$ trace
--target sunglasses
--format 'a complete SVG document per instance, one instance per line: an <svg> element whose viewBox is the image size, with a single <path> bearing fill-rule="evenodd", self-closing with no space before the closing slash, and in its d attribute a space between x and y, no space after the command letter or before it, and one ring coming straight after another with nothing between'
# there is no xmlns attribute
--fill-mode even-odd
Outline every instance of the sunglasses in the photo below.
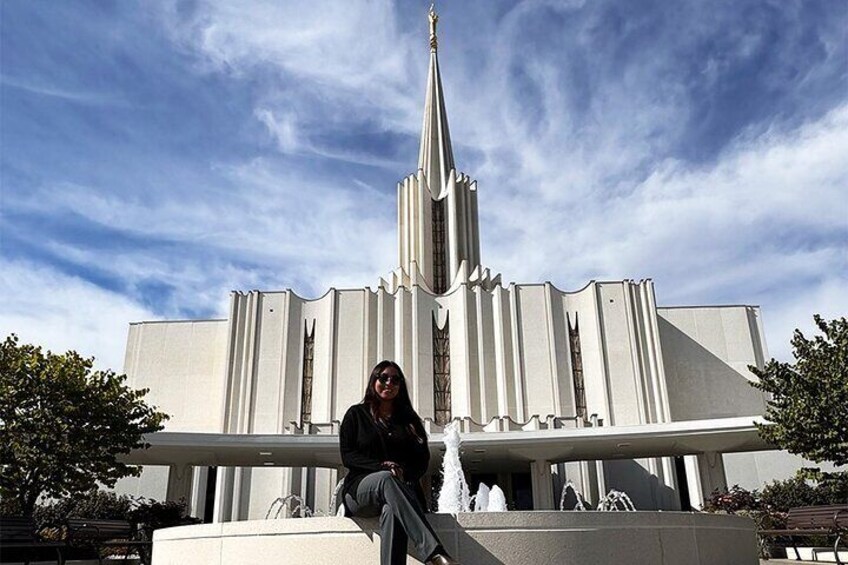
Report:
<svg viewBox="0 0 848 565"><path fill-rule="evenodd" d="M400 384L403 379L399 375L389 374L380 374L376 379L382 384L386 384L390 383Z"/></svg>

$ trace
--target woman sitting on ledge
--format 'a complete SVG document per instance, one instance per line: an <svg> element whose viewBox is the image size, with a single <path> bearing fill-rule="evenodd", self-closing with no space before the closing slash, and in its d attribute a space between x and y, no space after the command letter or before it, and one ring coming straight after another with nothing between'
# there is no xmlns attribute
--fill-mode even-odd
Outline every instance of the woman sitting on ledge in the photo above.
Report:
<svg viewBox="0 0 848 565"><path fill-rule="evenodd" d="M401 565L406 563L407 544L410 539L418 557L429 565L459 565L450 558L424 515L424 497L419 481L426 471L430 457L426 434L421 419L412 407L403 373L398 365L390 361L383 361L376 365L371 373L362 403L351 406L345 414L340 430L340 447L343 464L349 470L343 486L343 501L347 515L366 517L380 516L381 565Z"/></svg>

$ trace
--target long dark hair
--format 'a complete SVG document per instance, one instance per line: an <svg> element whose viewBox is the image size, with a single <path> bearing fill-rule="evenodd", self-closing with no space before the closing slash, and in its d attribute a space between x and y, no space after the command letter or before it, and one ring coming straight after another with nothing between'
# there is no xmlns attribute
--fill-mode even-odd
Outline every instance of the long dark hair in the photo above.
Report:
<svg viewBox="0 0 848 565"><path fill-rule="evenodd" d="M407 425L412 433L421 441L426 441L426 434L421 418L413 408L408 391L406 379L400 366L393 361L383 360L376 365L371 372L368 383L362 403L369 406L372 417L376 423L379 405L381 401L375 390L375 384L381 374L386 368L391 367L395 369L400 378L398 395L393 399L393 411L392 418L397 422L403 425Z"/></svg>

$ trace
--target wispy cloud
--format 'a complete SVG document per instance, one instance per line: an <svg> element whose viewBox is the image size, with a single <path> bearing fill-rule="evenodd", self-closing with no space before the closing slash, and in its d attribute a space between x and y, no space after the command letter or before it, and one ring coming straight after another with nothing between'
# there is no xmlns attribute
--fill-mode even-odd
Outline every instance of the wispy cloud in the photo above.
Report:
<svg viewBox="0 0 848 565"><path fill-rule="evenodd" d="M73 349L86 356L94 355L96 368L113 368L120 371L123 366L123 353L126 342L129 320L154 319L153 313L125 295L107 291L81 278L69 276L49 267L28 262L0 259L0 293L7 297L14 296L14 300L3 300L0 309L0 332L4 336L14 332L25 342L36 343L57 353Z"/></svg>
<svg viewBox="0 0 848 565"><path fill-rule="evenodd" d="M30 82L12 77L0 75L0 82L3 86L21 90L39 95L53 97L77 103L95 105L126 105L126 101L119 98L112 94L106 94L95 92L81 91L66 89L46 84L39 84Z"/></svg>

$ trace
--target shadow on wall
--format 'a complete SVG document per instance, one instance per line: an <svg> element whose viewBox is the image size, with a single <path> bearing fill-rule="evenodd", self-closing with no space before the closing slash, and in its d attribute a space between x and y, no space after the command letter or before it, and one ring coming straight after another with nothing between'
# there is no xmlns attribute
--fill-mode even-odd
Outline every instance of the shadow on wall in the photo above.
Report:
<svg viewBox="0 0 848 565"><path fill-rule="evenodd" d="M651 473L636 460L607 460L603 462L605 480L607 491L613 489L625 492L630 498L637 510L680 510L680 502L678 493L661 482L658 477ZM643 462L647 465L647 460L642 459Z"/></svg>
<svg viewBox="0 0 848 565"><path fill-rule="evenodd" d="M442 540L445 545L448 552L455 558L463 563L485 565L503 565L503 561L493 554L479 542L463 527L457 524L456 532L456 541Z"/></svg>
<svg viewBox="0 0 848 565"><path fill-rule="evenodd" d="M750 386L750 381L720 358L662 317L658 317L658 325L663 351L663 359L672 421L677 421L757 415L764 414L766 407L765 398L761 392Z"/></svg>

